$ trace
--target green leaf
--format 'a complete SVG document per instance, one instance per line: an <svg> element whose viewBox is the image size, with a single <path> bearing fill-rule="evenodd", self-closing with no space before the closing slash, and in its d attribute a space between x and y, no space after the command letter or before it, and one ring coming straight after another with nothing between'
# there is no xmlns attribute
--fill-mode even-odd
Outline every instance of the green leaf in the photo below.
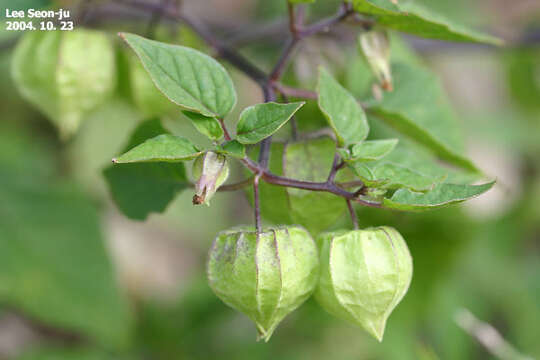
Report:
<svg viewBox="0 0 540 360"><path fill-rule="evenodd" d="M126 216L135 220L144 220L152 212L162 213L178 192L187 187L187 181L184 164L180 163L170 163L161 162L157 163L134 163L109 165L103 172L115 203ZM141 123L132 135L125 151L132 149L146 140L169 132L161 126L160 120L154 119Z"/></svg>
<svg viewBox="0 0 540 360"><path fill-rule="evenodd" d="M392 156L386 159L375 161L370 163L356 162L348 162L349 166L365 185L371 188L389 189L394 190L402 188L407 188L416 191L426 191L431 190L436 184L445 180L447 176L447 169L443 169L435 166L429 158L422 158L417 161L414 159L410 160L409 157L413 157L419 153L406 152L407 155L401 156ZM430 170L425 174L416 169L425 169ZM399 151L405 151L406 148L402 146Z"/></svg>
<svg viewBox="0 0 540 360"><path fill-rule="evenodd" d="M483 34L451 21L447 19L442 15L437 13L414 1L400 1L398 5L386 0L354 0L354 9L358 12L364 14L374 15L378 25L424 37L444 40L457 41L477 42L498 45L502 43L499 39Z"/></svg>
<svg viewBox="0 0 540 360"><path fill-rule="evenodd" d="M394 163L412 169L416 172L435 178L445 178L444 182L458 184L469 184L483 179L477 172L473 172L449 166L442 162L426 147L419 144L399 133L387 124L376 119L369 118L372 128L372 132L382 139L394 137L399 138L399 142L394 150L381 161ZM366 165L373 167L376 163L370 163Z"/></svg>
<svg viewBox="0 0 540 360"><path fill-rule="evenodd" d="M112 43L104 33L83 29L67 32L30 32L24 36L15 50L12 65L12 74L16 85L23 96L45 114L57 127L62 138L67 139L77 131L86 114L101 104L110 97L115 87L116 70L114 48Z"/></svg>
<svg viewBox="0 0 540 360"><path fill-rule="evenodd" d="M388 208L409 211L417 211L428 210L442 207L461 202L476 197L489 190L496 183L494 181L480 185L469 185L451 184L443 183L438 185L432 190L426 193L421 193L413 192L407 189L401 189L395 192L390 199L384 199L383 206Z"/></svg>
<svg viewBox="0 0 540 360"><path fill-rule="evenodd" d="M207 117L200 114L187 111L183 111L183 113L192 123L198 131L202 134L206 136L211 140L216 141L223 137L224 133L222 128L219 122L216 118L211 117Z"/></svg>
<svg viewBox="0 0 540 360"><path fill-rule="evenodd" d="M261 215L266 219L276 224L292 224L291 216L289 208L289 196L285 187L270 184L263 181L259 185L261 211ZM269 163L269 169L273 174L283 175L283 169L284 143L272 142L271 147ZM254 147L248 154L255 161L258 155L258 149ZM253 190L251 186L246 193L252 205L253 203ZM250 176L253 174L246 170L245 176Z"/></svg>
<svg viewBox="0 0 540 360"><path fill-rule="evenodd" d="M210 57L193 49L181 46L165 44L128 33L121 33L120 35L136 53L158 88L172 101L186 110L198 113L208 117L225 117L235 106L237 98L233 84L226 70L216 61Z"/></svg>
<svg viewBox="0 0 540 360"><path fill-rule="evenodd" d="M88 337L92 343L97 343L109 348L125 349L129 346L133 321L131 307L116 282L116 276L108 254L101 230L100 217L93 200L83 194L71 184L49 185L45 182L36 182L30 173L23 177L1 176L0 195L1 200L0 207L0 302L14 308L43 323Z"/></svg>
<svg viewBox="0 0 540 360"><path fill-rule="evenodd" d="M246 149L244 145L235 140L225 142L222 146L221 144L215 151L222 154L236 158L241 159L245 157L246 155Z"/></svg>
<svg viewBox="0 0 540 360"><path fill-rule="evenodd" d="M319 107L327 119L336 134L339 146L349 145L363 141L367 136L369 132L369 128L364 111L356 99L331 76L322 66L319 70L318 90L319 96L318 101Z"/></svg>
<svg viewBox="0 0 540 360"><path fill-rule="evenodd" d="M389 179L378 179L371 168L367 165L363 163L357 162L351 162L353 163L348 163L349 167L359 179L363 182L365 186L373 188L379 188L383 186L388 183Z"/></svg>
<svg viewBox="0 0 540 360"><path fill-rule="evenodd" d="M289 1L289 3L295 4L308 3L312 3L316 1L314 0L287 0Z"/></svg>
<svg viewBox="0 0 540 360"><path fill-rule="evenodd" d="M257 104L247 108L241 113L239 121L237 125L237 139L240 143L247 144L255 144L270 136L280 129L294 114L306 102L299 102L284 104L271 102L267 103Z"/></svg>
<svg viewBox="0 0 540 360"><path fill-rule="evenodd" d="M375 140L367 141L360 143L356 144L351 148L350 155L343 160L350 162L366 162L375 161L380 159L384 157L393 151L398 142L398 139L386 139L384 140Z"/></svg>
<svg viewBox="0 0 540 360"><path fill-rule="evenodd" d="M124 163L147 162L175 162L191 160L203 153L198 149L187 139L179 136L168 134L163 134L147 140L117 158L113 159L113 163L123 164Z"/></svg>
<svg viewBox="0 0 540 360"><path fill-rule="evenodd" d="M480 180L481 178L478 173L469 172L446 166L438 161L438 159L424 149L415 144L405 144L406 139L397 147L398 148L383 160L401 165L420 173L435 179L444 179L444 182L460 184L465 184Z"/></svg>
<svg viewBox="0 0 540 360"><path fill-rule="evenodd" d="M398 131L408 136L431 150L440 158L455 166L474 172L480 172L472 162L464 154L464 146L457 122L451 109L438 79L430 72L420 67L414 67L403 64L396 64L393 68L393 74L395 87L395 91L385 93L382 101L373 101L368 108L369 113L384 121Z"/></svg>
<svg viewBox="0 0 540 360"><path fill-rule="evenodd" d="M392 163L384 162L377 165L373 170L374 178L380 181L384 181L383 187L389 189L407 188L416 191L426 191L432 189L436 183L442 182L446 177L445 175L437 178L422 174L407 167Z"/></svg>

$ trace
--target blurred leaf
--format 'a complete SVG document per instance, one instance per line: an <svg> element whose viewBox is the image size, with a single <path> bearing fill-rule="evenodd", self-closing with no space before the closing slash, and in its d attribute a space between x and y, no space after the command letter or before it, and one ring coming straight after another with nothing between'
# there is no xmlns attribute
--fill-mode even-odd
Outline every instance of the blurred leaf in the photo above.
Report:
<svg viewBox="0 0 540 360"><path fill-rule="evenodd" d="M102 175L102 170L111 163L111 159L117 155L119 151L123 149L132 132L144 118L141 113L126 100L119 97L113 97L85 117L85 121L78 133L63 150L69 158L69 165L70 173L76 181L101 199L108 199L109 195L105 180Z"/></svg>
<svg viewBox="0 0 540 360"><path fill-rule="evenodd" d="M176 45L170 45L143 38L134 34L122 33L121 36L136 53L158 88L172 101L186 110L199 113L208 117L224 117L233 109L236 103L236 93L232 81L227 72L217 61L202 53L193 49Z"/></svg>
<svg viewBox="0 0 540 360"><path fill-rule="evenodd" d="M288 188L261 182L260 185L261 213L264 218L275 224L298 224L307 228L313 235L339 223L339 219L346 209L346 204L344 200L331 194ZM292 176L301 180L312 181L326 181L332 165L336 148L335 141L327 136L316 139L296 142L285 145L277 142L272 142L269 167L271 172L278 175ZM345 182L355 179L349 171L343 170L338 173L336 182ZM251 188L247 193L251 203L253 203L253 193ZM249 153L251 158L256 158L257 148Z"/></svg>
<svg viewBox="0 0 540 360"><path fill-rule="evenodd" d="M180 190L186 188L187 182L184 165L180 163L160 163L138 163L110 165L103 172L109 186L113 199L122 212L129 218L137 220L144 220L152 212L162 213ZM161 126L160 120L148 120L140 125L133 134L125 150L129 150L148 139L169 132Z"/></svg>
<svg viewBox="0 0 540 360"><path fill-rule="evenodd" d="M216 118L211 117L207 117L200 114L187 111L183 111L183 113L192 123L199 132L214 141L219 140L224 134L223 130L220 124Z"/></svg>
<svg viewBox="0 0 540 360"><path fill-rule="evenodd" d="M264 218L276 224L292 224L289 208L289 196L285 187L269 184L263 181L259 186L261 213ZM276 174L283 174L284 143L272 142L269 163L269 170ZM252 205L253 203L253 192L251 188L246 192ZM249 152L251 158L256 159L258 152L256 148ZM246 175L252 175L252 173L246 170Z"/></svg>
<svg viewBox="0 0 540 360"><path fill-rule="evenodd" d="M483 34L459 24L454 23L446 18L442 15L435 12L414 1L401 1L396 3L386 0L354 0L354 9L363 14L374 15L378 25L413 34L418 36L444 40L477 42L498 45L502 44L500 40L491 36Z"/></svg>
<svg viewBox="0 0 540 360"><path fill-rule="evenodd" d="M177 106L166 97L154 84L151 77L142 65L138 58L130 53L126 53L128 58L129 69L130 91L135 105L145 116L150 117L161 116L166 115L178 110Z"/></svg>
<svg viewBox="0 0 540 360"><path fill-rule="evenodd" d="M435 179L443 179L446 183L467 184L479 180L478 173L473 173L450 167L445 166L431 153L417 144L413 143L407 139L402 139L394 151L381 161L391 162L412 169L418 173L423 174Z"/></svg>
<svg viewBox="0 0 540 360"><path fill-rule="evenodd" d="M230 140L232 141L228 141L221 145L216 149L216 152L220 153L240 159L244 158L246 155L246 150L244 145L235 140Z"/></svg>
<svg viewBox="0 0 540 360"><path fill-rule="evenodd" d="M418 360L440 360L440 359L436 354L433 349L423 344L419 343L418 346L417 350Z"/></svg>
<svg viewBox="0 0 540 360"><path fill-rule="evenodd" d="M116 358L97 349L62 349L45 348L41 349L37 349L26 351L22 355L17 357L16 360L113 360Z"/></svg>
<svg viewBox="0 0 540 360"><path fill-rule="evenodd" d="M384 157L393 151L398 142L398 139L387 139L383 140L376 140L366 141L356 144L351 147L350 154L344 154L347 155L343 157L345 161L350 162L364 162L375 161L380 159Z"/></svg>
<svg viewBox="0 0 540 360"><path fill-rule="evenodd" d="M288 177L300 180L321 182L326 180L332 166L335 150L335 142L331 139L326 137L318 139L302 142L288 143L285 149L283 174ZM325 230L333 224L342 216L346 209L346 204L344 200L332 194L291 188L287 188L290 212L293 223L305 226L310 232L315 233Z"/></svg>
<svg viewBox="0 0 540 360"><path fill-rule="evenodd" d="M365 114L362 108L355 98L332 77L322 66L319 70L319 79L318 86L319 98L318 105L336 134L339 146L347 145L363 141L368 136L369 128Z"/></svg>
<svg viewBox="0 0 540 360"><path fill-rule="evenodd" d="M496 182L491 182L480 185L467 185L449 184L445 183L437 185L434 189L426 193L421 193L413 192L407 189L401 189L396 191L390 199L384 199L383 204L384 207L400 210L413 211L429 210L457 203L476 197L489 190Z"/></svg>
<svg viewBox="0 0 540 360"><path fill-rule="evenodd" d="M394 150L383 159L377 162L390 162L404 166L417 172L435 178L439 178L446 177L444 182L448 183L463 184L469 184L475 181L481 180L481 176L477 172L473 172L449 166L441 161L426 147L401 134L389 125L384 122L368 117L371 125L371 135L377 139L398 138L399 142ZM375 163L365 164L374 167Z"/></svg>
<svg viewBox="0 0 540 360"><path fill-rule="evenodd" d="M105 34L91 30L76 30L68 32L31 32L25 35L16 48L12 64L12 73L16 84L23 96L35 105L49 117L59 129L61 137L65 139L74 134L79 127L84 115L106 100L111 94L115 86L115 58L112 44Z"/></svg>
<svg viewBox="0 0 540 360"><path fill-rule="evenodd" d="M220 341L207 341L211 339L220 339L219 328L226 322L228 314L232 314L233 310L222 303L212 292L205 277L201 276L189 282L184 288L178 300L171 304L164 304L153 301L148 301L141 304L139 315L140 318L137 335L140 346L144 353L150 354L152 359L160 360L194 358L213 358L223 356ZM255 329L249 328L250 333Z"/></svg>
<svg viewBox="0 0 540 360"><path fill-rule="evenodd" d="M52 178L58 168L58 163L55 157L54 146L48 140L35 136L32 128L26 129L21 129L8 122L0 123L0 163L3 170L8 172L13 175L25 176L31 170L33 179L39 181Z"/></svg>
<svg viewBox="0 0 540 360"><path fill-rule="evenodd" d="M198 149L187 139L179 136L168 134L162 134L146 140L112 161L119 164L125 163L148 162L176 162L190 160L203 153Z"/></svg>
<svg viewBox="0 0 540 360"><path fill-rule="evenodd" d="M509 50L502 58L506 68L506 74L508 82L508 86L511 94L514 100L525 109L538 112L540 109L540 84L539 76L540 70L540 50L537 46L530 48L520 48Z"/></svg>
<svg viewBox="0 0 540 360"><path fill-rule="evenodd" d="M385 93L382 101L373 101L368 111L386 122L397 130L432 150L437 156L451 164L470 171L479 171L473 163L463 155L464 147L457 123L439 82L433 74L419 67L414 67L403 64L396 64L393 69L395 91Z"/></svg>
<svg viewBox="0 0 540 360"><path fill-rule="evenodd" d="M247 144L255 144L270 136L280 129L294 114L298 109L304 105L304 102L299 102L284 104L270 102L251 106L243 110L237 125L237 139L240 143Z"/></svg>
<svg viewBox="0 0 540 360"><path fill-rule="evenodd" d="M306 100L306 104L302 107L302 111L296 113L295 118L298 129L298 131L303 132L307 132L318 131L319 129L328 125L326 118L322 116L316 100Z"/></svg>
<svg viewBox="0 0 540 360"><path fill-rule="evenodd" d="M51 1L49 0L19 0L15 3L12 3L9 7L7 6L9 1L10 0L4 0L0 1L0 6L2 6L2 8L8 8L15 11L20 10L27 10L31 8L36 9L48 6L50 6ZM4 13L2 16L6 15ZM2 5L7 5L5 6Z"/></svg>
<svg viewBox="0 0 540 360"><path fill-rule="evenodd" d="M69 184L50 186L44 184L28 185L29 179L2 175L0 214L0 297L1 301L47 324L80 333L108 347L123 348L129 345L132 320L127 301L118 288L115 280L116 276L107 254L100 228L98 212L89 199Z"/></svg>

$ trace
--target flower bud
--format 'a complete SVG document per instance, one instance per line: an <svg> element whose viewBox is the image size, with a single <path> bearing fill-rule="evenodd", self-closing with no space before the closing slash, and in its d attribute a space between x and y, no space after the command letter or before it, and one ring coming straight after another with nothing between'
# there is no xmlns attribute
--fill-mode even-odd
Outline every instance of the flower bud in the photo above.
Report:
<svg viewBox="0 0 540 360"><path fill-rule="evenodd" d="M319 262L316 245L307 231L299 227L281 227L268 229L258 234L254 231L235 229L219 233L209 253L207 273L210 286L214 292L223 302L246 315L255 322L258 332L258 338L268 341L277 326L283 318L302 304L313 292L317 284Z"/></svg>
<svg viewBox="0 0 540 360"><path fill-rule="evenodd" d="M361 326L369 333L382 342L386 321L390 314L401 300L407 291L412 277L412 259L404 239L395 229L387 226L362 230L345 231L322 234L319 239L321 258L320 278L319 285L315 293L315 298L326 311L340 318Z"/></svg>
<svg viewBox="0 0 540 360"><path fill-rule="evenodd" d="M374 74L381 84L384 90L391 91L393 90L390 62L390 44L388 35L386 31L373 30L360 34L359 43L361 50L365 57Z"/></svg>
<svg viewBox="0 0 540 360"><path fill-rule="evenodd" d="M192 173L197 180L195 187L196 193L193 198L193 204L198 205L204 203L208 205L211 198L222 184L228 179L229 171L226 156L209 151L196 158L193 164Z"/></svg>

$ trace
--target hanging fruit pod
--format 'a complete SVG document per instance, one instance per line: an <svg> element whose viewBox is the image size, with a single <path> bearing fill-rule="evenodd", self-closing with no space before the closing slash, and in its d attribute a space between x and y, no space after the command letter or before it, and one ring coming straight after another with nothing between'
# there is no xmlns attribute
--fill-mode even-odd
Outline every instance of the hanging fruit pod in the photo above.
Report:
<svg viewBox="0 0 540 360"><path fill-rule="evenodd" d="M258 338L268 341L277 326L283 318L302 304L313 292L317 284L319 261L316 245L307 231L299 227L279 227L266 229L258 235L254 230L242 229L233 229L219 234L210 250L207 268L207 273L210 286L216 295L228 305L245 314L255 322L259 334Z"/></svg>
<svg viewBox="0 0 540 360"><path fill-rule="evenodd" d="M320 271L321 275L318 288L315 293L315 298L322 307L330 313L340 318L361 326L378 340L382 341L386 322L390 314L407 292L412 276L412 260L407 246L403 238L395 229L387 226L362 230L333 232L322 234L318 239L321 259L320 264Z"/></svg>

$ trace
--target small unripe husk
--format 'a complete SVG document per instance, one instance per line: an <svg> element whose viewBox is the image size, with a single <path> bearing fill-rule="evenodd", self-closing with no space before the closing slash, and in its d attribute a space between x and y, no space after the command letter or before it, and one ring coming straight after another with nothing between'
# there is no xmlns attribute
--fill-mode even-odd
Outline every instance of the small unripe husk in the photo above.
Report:
<svg viewBox="0 0 540 360"><path fill-rule="evenodd" d="M380 83L383 89L389 91L393 90L390 60L390 44L388 34L386 31L376 30L373 30L360 34L359 39L360 48L374 74Z"/></svg>
<svg viewBox="0 0 540 360"><path fill-rule="evenodd" d="M198 205L203 203L209 206L209 201L218 189L227 179L229 175L229 169L226 157L224 155L209 151L194 159L192 171L193 178L197 179L195 186L196 193L193 198L193 204Z"/></svg>
<svg viewBox="0 0 540 360"><path fill-rule="evenodd" d="M207 273L210 286L214 292L223 302L246 315L255 322L258 332L258 338L268 341L275 329L284 317L301 305L314 292L318 279L319 260L316 245L307 231L299 227L280 227L267 229L259 234L252 230L234 229L218 234L209 253Z"/></svg>
<svg viewBox="0 0 540 360"><path fill-rule="evenodd" d="M387 226L362 230L345 231L322 234L318 239L321 257L320 264L320 278L319 285L315 293L315 298L320 305L330 313L342 319L361 326L378 340L382 340L387 319L393 310L405 295L412 279L412 260L407 246L402 236L394 229Z"/></svg>

